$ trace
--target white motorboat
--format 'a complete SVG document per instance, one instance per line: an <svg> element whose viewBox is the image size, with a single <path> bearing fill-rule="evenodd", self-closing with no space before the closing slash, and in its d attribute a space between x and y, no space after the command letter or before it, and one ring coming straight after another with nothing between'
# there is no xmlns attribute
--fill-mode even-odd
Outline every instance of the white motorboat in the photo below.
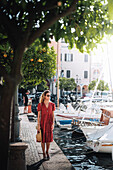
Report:
<svg viewBox="0 0 113 170"><path fill-rule="evenodd" d="M94 150L96 152L111 153L113 152L113 134L112 136L113 132L113 123L110 124L103 128L91 134L87 135L87 146L88 146Z"/></svg>
<svg viewBox="0 0 113 170"><path fill-rule="evenodd" d="M109 110L105 109L101 109L102 111L101 117L99 122L93 122L87 123L84 119L83 121L85 122L81 122L79 125L80 128L83 132L86 137L88 137L86 136L97 131L103 128L110 123L113 123L113 119L112 116L113 118L112 114L112 110L111 109Z"/></svg>
<svg viewBox="0 0 113 170"><path fill-rule="evenodd" d="M79 126L82 131L84 134L87 139L87 137L88 135L98 131L99 130L105 127L106 126L100 126L92 124L94 125L90 126Z"/></svg>
<svg viewBox="0 0 113 170"><path fill-rule="evenodd" d="M99 109L97 110L93 108L94 109L90 108L92 109L87 109L86 111L74 110L74 108L70 105L72 104L68 104L67 110L63 104L61 104L59 108L59 110L57 110L54 112L55 116L55 120L57 125L61 128L65 128L66 127L70 128L71 127L71 123L73 119L77 121L78 122L83 119L88 121L88 120L92 121L99 122L101 115L101 111Z"/></svg>

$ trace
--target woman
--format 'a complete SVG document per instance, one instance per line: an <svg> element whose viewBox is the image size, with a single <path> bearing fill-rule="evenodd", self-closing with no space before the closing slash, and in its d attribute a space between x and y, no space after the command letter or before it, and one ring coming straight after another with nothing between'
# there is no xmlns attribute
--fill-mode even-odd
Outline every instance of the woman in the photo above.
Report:
<svg viewBox="0 0 113 170"><path fill-rule="evenodd" d="M38 109L37 107L38 113L38 130L39 132L41 128L42 137L42 141L41 144L43 153L43 157L44 159L48 159L48 161L50 157L49 156L49 152L50 142L54 141L53 140L53 136L54 120L54 116L55 104L51 102L50 101L50 92L49 90L45 90L41 96L40 101L39 105L38 103ZM45 151L45 142L46 144L46 154Z"/></svg>
<svg viewBox="0 0 113 170"><path fill-rule="evenodd" d="M31 92L29 90L23 95L24 107L25 105L24 109L24 113L28 112L27 111L28 103L28 96L27 95Z"/></svg>

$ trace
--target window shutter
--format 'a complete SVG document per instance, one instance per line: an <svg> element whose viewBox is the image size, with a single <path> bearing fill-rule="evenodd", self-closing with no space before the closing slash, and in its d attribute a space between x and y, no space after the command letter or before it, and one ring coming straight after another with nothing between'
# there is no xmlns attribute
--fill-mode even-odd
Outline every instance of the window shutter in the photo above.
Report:
<svg viewBox="0 0 113 170"><path fill-rule="evenodd" d="M73 61L73 54L71 54L71 61Z"/></svg>
<svg viewBox="0 0 113 170"><path fill-rule="evenodd" d="M67 54L65 54L65 61L67 61Z"/></svg>

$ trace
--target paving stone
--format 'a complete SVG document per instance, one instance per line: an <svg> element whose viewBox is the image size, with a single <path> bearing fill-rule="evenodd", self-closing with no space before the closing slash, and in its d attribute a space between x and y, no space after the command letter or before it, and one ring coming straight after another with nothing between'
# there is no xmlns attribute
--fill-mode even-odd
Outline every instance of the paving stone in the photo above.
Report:
<svg viewBox="0 0 113 170"><path fill-rule="evenodd" d="M28 147L25 152L26 160L27 170L32 170L33 168L38 170L70 170L74 169L69 161L55 142L55 141L52 142L50 146L50 155L51 159L48 161L43 161L43 156L41 147L41 143L36 142L36 132L37 132L36 128L37 122L32 122L28 120L27 114L20 114L19 117L19 118L23 119L20 122L20 137L22 140L24 142L28 144ZM20 113L22 113L23 109L24 108L19 107Z"/></svg>

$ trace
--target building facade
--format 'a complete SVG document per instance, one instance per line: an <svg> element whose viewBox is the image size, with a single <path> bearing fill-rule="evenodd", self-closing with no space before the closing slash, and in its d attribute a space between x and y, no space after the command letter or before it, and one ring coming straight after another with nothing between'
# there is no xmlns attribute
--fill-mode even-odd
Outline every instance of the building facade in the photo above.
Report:
<svg viewBox="0 0 113 170"><path fill-rule="evenodd" d="M69 44L65 43L66 42L61 41L61 52L60 56L61 68L61 76L63 77L70 78L74 78L77 85L77 91L88 92L88 86L91 79L91 70L90 55L86 53L80 53L75 47L71 49L68 48Z"/></svg>
<svg viewBox="0 0 113 170"><path fill-rule="evenodd" d="M57 56L57 67L56 76L53 77L53 79L51 79L51 88L50 88L53 94L56 94L57 92L56 86L56 82L58 78L58 76L60 77L73 78L75 79L75 83L77 84L77 92L81 94L81 97L84 93L88 93L88 87L89 83L93 80L96 80L100 75L103 67L102 63L94 62L93 62L92 58L93 56L86 53L82 53L77 49L75 47L71 49L69 49L69 44L64 42L63 40L60 40L58 43L53 40L52 40L50 45L49 43L49 47L53 46L56 52Z"/></svg>

